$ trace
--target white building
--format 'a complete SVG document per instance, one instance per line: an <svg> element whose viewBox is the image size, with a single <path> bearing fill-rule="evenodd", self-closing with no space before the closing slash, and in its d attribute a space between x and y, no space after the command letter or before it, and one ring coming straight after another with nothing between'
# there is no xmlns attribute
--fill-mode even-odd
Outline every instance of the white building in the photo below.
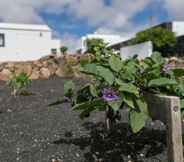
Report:
<svg viewBox="0 0 184 162"><path fill-rule="evenodd" d="M83 54L87 49L87 44L86 40L89 39L102 39L104 42L110 44L108 45L114 44L125 40L120 36L118 35L102 34L98 34L94 33L95 34L89 34L83 37L82 38L81 43L82 43L81 47L82 51Z"/></svg>
<svg viewBox="0 0 184 162"><path fill-rule="evenodd" d="M176 37L183 36L184 34L184 21L174 21L169 23L167 23L171 25L171 31L175 33Z"/></svg>
<svg viewBox="0 0 184 162"><path fill-rule="evenodd" d="M135 35L131 37L127 40L113 44L110 46L113 50L120 51L120 54L123 59L130 57L136 54L137 54L140 59L150 56L150 55L154 50L154 48L151 42L146 42L139 44L131 46L130 47L129 43L134 37L135 39L136 34ZM174 33L175 33L176 39L177 39L176 48L174 51L176 53L172 53L175 55L175 54L183 56L184 52L184 47L183 49L184 43L184 21L172 21L170 22L166 22L159 24L155 26L150 27L150 28L154 28L159 27L166 29ZM148 30L146 29L141 32ZM172 54L171 52L170 54Z"/></svg>
<svg viewBox="0 0 184 162"><path fill-rule="evenodd" d="M60 41L55 39L52 39L52 32L50 28L46 25L21 24L1 23L0 24L0 62L5 61L24 61L35 60L47 55L52 54L50 53L59 51L60 45Z"/></svg>
<svg viewBox="0 0 184 162"><path fill-rule="evenodd" d="M123 60L131 58L136 55L137 55L138 59L142 60L143 59L147 57L150 57L152 55L153 51L153 46L151 41L147 41L149 42L146 42L134 45L123 47L120 49L120 55Z"/></svg>

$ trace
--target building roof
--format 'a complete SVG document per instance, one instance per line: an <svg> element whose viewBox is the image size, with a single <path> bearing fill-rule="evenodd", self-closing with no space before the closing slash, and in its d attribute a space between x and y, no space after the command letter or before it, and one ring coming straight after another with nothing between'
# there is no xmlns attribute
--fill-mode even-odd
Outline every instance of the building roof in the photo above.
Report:
<svg viewBox="0 0 184 162"><path fill-rule="evenodd" d="M124 37L124 40L119 41L108 45L108 47L116 49L121 49L119 48L125 44L129 44L128 43L131 39L135 37L135 34L132 34L126 37Z"/></svg>
<svg viewBox="0 0 184 162"><path fill-rule="evenodd" d="M0 23L0 29L16 30L33 30L37 31L37 30L41 31L39 30L44 31L51 31L51 30L48 26L43 24L44 25L40 24L26 24L10 23Z"/></svg>

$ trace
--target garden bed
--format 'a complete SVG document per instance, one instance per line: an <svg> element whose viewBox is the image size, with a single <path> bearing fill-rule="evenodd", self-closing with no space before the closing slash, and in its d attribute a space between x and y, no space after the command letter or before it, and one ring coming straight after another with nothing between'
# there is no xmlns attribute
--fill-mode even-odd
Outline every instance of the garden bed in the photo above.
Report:
<svg viewBox="0 0 184 162"><path fill-rule="evenodd" d="M5 162L52 162L52 159L58 159L58 162L94 162L95 160L98 162L127 162L130 160L133 162L167 162L167 152L165 127L160 122L148 123L145 129L137 135L132 135L128 126L126 123L127 119L127 113L125 109L122 113L122 119L113 133L107 135L104 131L102 114L94 114L89 119L82 121L79 118L77 112L72 112L69 104L67 104L51 107L46 106L53 101L59 96L63 96L63 84L65 79L55 77L48 80L36 80L32 82L30 89L33 95L29 96L22 96L14 97L10 95L10 91L4 82L0 82L0 138L0 161ZM82 81L77 80L79 85Z"/></svg>

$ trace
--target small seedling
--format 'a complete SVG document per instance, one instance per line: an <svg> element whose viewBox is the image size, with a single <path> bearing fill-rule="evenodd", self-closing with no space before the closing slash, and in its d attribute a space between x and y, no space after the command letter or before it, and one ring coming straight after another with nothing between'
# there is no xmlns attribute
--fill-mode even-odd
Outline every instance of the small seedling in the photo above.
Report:
<svg viewBox="0 0 184 162"><path fill-rule="evenodd" d="M30 85L31 81L30 82L29 78L26 73L20 73L19 75L13 74L11 78L8 80L8 84L12 90L12 94L15 96L16 96L23 93L27 92L26 88Z"/></svg>

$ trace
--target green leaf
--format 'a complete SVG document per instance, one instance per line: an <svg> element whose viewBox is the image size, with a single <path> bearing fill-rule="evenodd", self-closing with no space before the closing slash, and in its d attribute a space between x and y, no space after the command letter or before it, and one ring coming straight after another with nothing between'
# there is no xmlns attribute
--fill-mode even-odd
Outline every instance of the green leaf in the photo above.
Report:
<svg viewBox="0 0 184 162"><path fill-rule="evenodd" d="M149 69L148 73L147 71L147 76L151 78L151 79L154 78L159 78L160 76L160 67L158 66L156 67L155 67L151 69Z"/></svg>
<svg viewBox="0 0 184 162"><path fill-rule="evenodd" d="M173 69L172 72L173 72L175 77L180 77L184 76L184 69Z"/></svg>
<svg viewBox="0 0 184 162"><path fill-rule="evenodd" d="M74 93L72 92L75 88L75 83L74 85L73 81L67 81L66 83L65 81L64 88L64 95L68 97L71 97L71 93Z"/></svg>
<svg viewBox="0 0 184 162"><path fill-rule="evenodd" d="M178 83L174 80L168 78L162 77L163 78L154 79L150 81L149 80L148 87L162 87L168 85L174 85Z"/></svg>
<svg viewBox="0 0 184 162"><path fill-rule="evenodd" d="M139 109L140 111L148 115L148 106L145 100L143 99L145 98L140 98L135 100L136 105Z"/></svg>
<svg viewBox="0 0 184 162"><path fill-rule="evenodd" d="M123 101L131 108L135 108L134 103L134 98L136 97L131 95L127 93L123 95Z"/></svg>
<svg viewBox="0 0 184 162"><path fill-rule="evenodd" d="M89 87L90 92L93 97L98 97L98 93L96 87L92 84L90 84Z"/></svg>
<svg viewBox="0 0 184 162"><path fill-rule="evenodd" d="M122 104L123 100L121 99L118 100L109 102L108 101L108 105L115 111L118 111L120 108Z"/></svg>
<svg viewBox="0 0 184 162"><path fill-rule="evenodd" d="M97 69L97 65L93 63L89 64L85 64L82 68L81 66L81 72L88 74L97 75L98 74Z"/></svg>
<svg viewBox="0 0 184 162"><path fill-rule="evenodd" d="M120 79L116 78L115 81L117 84L118 85L120 86L121 85L125 83Z"/></svg>
<svg viewBox="0 0 184 162"><path fill-rule="evenodd" d="M76 104L73 108L73 110L78 110L82 111L80 115L80 118L83 119L86 117L88 117L88 114L89 116L91 112L95 110L99 110L99 111L106 107L106 103L102 100L96 99L98 100L89 101L78 104Z"/></svg>
<svg viewBox="0 0 184 162"><path fill-rule="evenodd" d="M139 92L137 87L130 83L124 83L122 82L120 86L119 91L131 93L137 96L139 95Z"/></svg>
<svg viewBox="0 0 184 162"><path fill-rule="evenodd" d="M109 70L109 69L102 66L97 66L98 75L100 76L107 82L111 85L113 84L115 79L113 74L112 71Z"/></svg>
<svg viewBox="0 0 184 162"><path fill-rule="evenodd" d="M109 66L110 64L111 69L117 72L119 72L122 68L122 64L123 66L122 62L119 57L118 57L114 55L112 55L109 60Z"/></svg>
<svg viewBox="0 0 184 162"><path fill-rule="evenodd" d="M73 105L73 110L82 110L86 109L90 107L94 107L92 108L95 109L95 107L104 106L105 104L103 101L103 100L96 99L98 100L89 101L78 104L77 103L74 107Z"/></svg>
<svg viewBox="0 0 184 162"><path fill-rule="evenodd" d="M166 61L164 59L159 52L155 52L151 55L151 59L157 64L162 64Z"/></svg>
<svg viewBox="0 0 184 162"><path fill-rule="evenodd" d="M146 121L148 118L148 117L145 113L141 112L131 111L130 114L130 123L133 133L138 133L145 125Z"/></svg>

